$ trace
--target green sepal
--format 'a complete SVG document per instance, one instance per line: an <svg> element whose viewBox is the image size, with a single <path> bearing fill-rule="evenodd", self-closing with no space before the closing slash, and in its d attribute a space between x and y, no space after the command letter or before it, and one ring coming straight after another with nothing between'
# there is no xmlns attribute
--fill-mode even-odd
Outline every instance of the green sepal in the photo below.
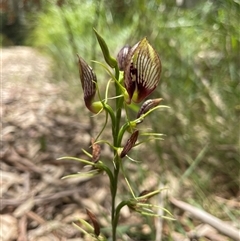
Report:
<svg viewBox="0 0 240 241"><path fill-rule="evenodd" d="M105 41L99 34L96 30L96 29L93 28L94 31L97 38L99 44L101 48L104 58L106 62L110 67L115 68L117 67L117 62L115 58L114 58L110 55L108 47Z"/></svg>

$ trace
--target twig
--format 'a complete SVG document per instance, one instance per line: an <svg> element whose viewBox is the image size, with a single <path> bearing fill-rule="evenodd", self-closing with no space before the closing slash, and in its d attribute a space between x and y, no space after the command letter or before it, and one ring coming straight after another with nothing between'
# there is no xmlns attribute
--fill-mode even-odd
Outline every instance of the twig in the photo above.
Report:
<svg viewBox="0 0 240 241"><path fill-rule="evenodd" d="M24 215L20 218L19 223L19 235L17 241L27 241L27 219L26 215Z"/></svg>
<svg viewBox="0 0 240 241"><path fill-rule="evenodd" d="M58 199L63 197L70 196L74 194L82 191L82 189L81 187L75 189L62 191L57 193L41 195L34 197L34 203L38 205L46 202L50 202ZM0 199L1 204L1 208L2 207L9 205L13 206L17 206L21 204L30 198L28 197L26 197L26 198L18 200L14 199Z"/></svg>
<svg viewBox="0 0 240 241"><path fill-rule="evenodd" d="M46 225L47 223L47 221L45 220L40 216L34 212L32 211L30 211L26 213L27 217L33 220L42 225ZM59 230L53 230L52 233L56 238L58 238L59 241L64 240L66 239L64 238L65 237L59 238L65 234L62 232L65 232L60 229L62 228L57 229Z"/></svg>
<svg viewBox="0 0 240 241"><path fill-rule="evenodd" d="M41 168L35 165L34 164L34 163L29 160L29 159L21 157L15 150L15 149L11 147L3 153L1 157L5 161L10 163L18 169L22 171L33 171L33 172L41 174L44 173L44 170Z"/></svg>
<svg viewBox="0 0 240 241"><path fill-rule="evenodd" d="M195 217L201 220L201 221L210 225L216 229L221 233L237 241L240 241L240 230L237 229L231 226L219 219L203 210L201 210L193 206L182 201L180 201L174 198L170 198L171 203L183 210L189 212Z"/></svg>
<svg viewBox="0 0 240 241"><path fill-rule="evenodd" d="M39 224L44 224L46 221L41 217L39 215L32 211L30 211L26 213L27 217L35 221Z"/></svg>

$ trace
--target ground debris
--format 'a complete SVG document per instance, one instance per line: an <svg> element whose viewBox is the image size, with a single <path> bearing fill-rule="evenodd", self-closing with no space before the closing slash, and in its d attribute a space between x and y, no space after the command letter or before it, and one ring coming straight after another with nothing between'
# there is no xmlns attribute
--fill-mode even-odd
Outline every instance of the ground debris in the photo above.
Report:
<svg viewBox="0 0 240 241"><path fill-rule="evenodd" d="M81 149L89 147L91 138L89 134L90 123L88 118L80 119L76 109L82 109L81 115L87 115L81 103L73 104L63 93L66 88L66 83L56 82L51 82L50 60L40 54L35 49L24 47L2 49L2 64L3 90L1 110L3 114L2 125L1 151L0 155L1 161L1 206L0 204L2 235L1 240L7 241L16 240L69 240L77 237L81 240L79 231L71 225L86 211L79 197L88 198L91 192L96 193L94 186L98 189L101 184L100 178L92 185L88 184L86 179L76 179L72 182L61 179L63 176L80 171L83 166L77 162L55 160L59 157L68 156L82 157L83 153Z"/></svg>

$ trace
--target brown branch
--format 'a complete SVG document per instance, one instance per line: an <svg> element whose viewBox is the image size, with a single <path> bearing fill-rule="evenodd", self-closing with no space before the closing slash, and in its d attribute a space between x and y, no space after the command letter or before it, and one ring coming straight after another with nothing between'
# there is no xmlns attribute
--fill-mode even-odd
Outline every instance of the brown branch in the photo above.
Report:
<svg viewBox="0 0 240 241"><path fill-rule="evenodd" d="M20 218L19 223L19 235L17 241L27 241L27 217L28 216L24 215Z"/></svg>
<svg viewBox="0 0 240 241"><path fill-rule="evenodd" d="M210 225L216 229L221 233L237 241L239 241L240 239L240 230L237 229L233 227L212 215L203 210L197 208L193 206L182 201L180 201L174 198L170 198L171 203L178 207L179 208L190 213L196 218L200 220L205 223L209 224Z"/></svg>
<svg viewBox="0 0 240 241"><path fill-rule="evenodd" d="M44 203L47 202L47 203L58 199L63 197L70 196L76 193L78 193L82 191L82 188L75 188L77 189L67 190L51 194L39 195L35 197L34 198L34 203L39 205ZM26 197L26 198L18 200L14 199L0 199L1 207L2 208L9 205L12 206L18 206L23 203L27 201L29 198L30 197Z"/></svg>
<svg viewBox="0 0 240 241"><path fill-rule="evenodd" d="M16 168L19 170L24 171L30 171L41 174L45 171L43 169L35 165L33 162L26 158L22 157L16 152L14 148L10 147L10 148L3 153L2 152L1 159L4 160L6 162L10 163Z"/></svg>

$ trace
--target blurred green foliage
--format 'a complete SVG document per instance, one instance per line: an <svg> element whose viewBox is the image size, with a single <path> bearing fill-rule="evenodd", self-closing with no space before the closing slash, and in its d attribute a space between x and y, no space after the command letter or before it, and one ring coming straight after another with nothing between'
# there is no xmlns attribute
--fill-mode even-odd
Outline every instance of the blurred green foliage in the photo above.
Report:
<svg viewBox="0 0 240 241"><path fill-rule="evenodd" d="M158 156L154 164L159 166L160 177L167 181L169 172L180 179L180 183L187 182L191 187L192 196L184 196L184 184L182 192L185 199L196 199L200 203L213 194L228 198L239 194L239 170L240 166L239 153L239 138L240 90L239 83L240 71L239 67L240 59L239 49L240 39L239 21L240 17L240 4L238 0L204 1L197 1L194 7L189 8L177 6L175 1L159 0L136 0L110 1L68 0L59 6L53 1L47 1L42 11L35 16L36 26L27 43L47 51L55 59L57 78L66 81L73 81L74 86L79 85L78 72L76 62L76 53L80 54L89 64L91 59L103 59L92 30L94 26L106 40L110 50L116 55L119 49L126 44L133 45L145 36L158 52L162 60L163 70L160 87L152 96L164 98L164 103L172 108L168 111L150 116L153 129L167 135L164 142L152 144ZM105 76L100 74L99 80L105 81ZM77 91L81 91L80 86Z"/></svg>

